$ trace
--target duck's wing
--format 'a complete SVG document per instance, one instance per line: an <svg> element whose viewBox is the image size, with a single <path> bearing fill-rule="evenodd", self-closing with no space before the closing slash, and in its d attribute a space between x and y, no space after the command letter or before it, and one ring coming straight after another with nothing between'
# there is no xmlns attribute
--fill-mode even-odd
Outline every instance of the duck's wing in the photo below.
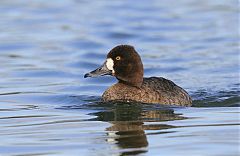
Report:
<svg viewBox="0 0 240 156"><path fill-rule="evenodd" d="M192 101L191 98L187 92L182 88L170 80L160 77L152 77L148 78L144 78L143 85L144 88L148 88L149 91L149 87L152 93L149 94L154 94L158 98L160 102L171 104L185 105L191 105Z"/></svg>

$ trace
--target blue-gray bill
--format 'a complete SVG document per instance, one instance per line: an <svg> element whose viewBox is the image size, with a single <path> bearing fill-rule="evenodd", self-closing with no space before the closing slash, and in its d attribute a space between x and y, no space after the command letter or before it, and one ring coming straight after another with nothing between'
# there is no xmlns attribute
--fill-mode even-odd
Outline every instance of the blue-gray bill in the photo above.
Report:
<svg viewBox="0 0 240 156"><path fill-rule="evenodd" d="M107 75L112 75L112 71L107 68L106 63L106 61L103 65L96 69L90 72L85 74L84 77L84 78L91 77L95 77Z"/></svg>

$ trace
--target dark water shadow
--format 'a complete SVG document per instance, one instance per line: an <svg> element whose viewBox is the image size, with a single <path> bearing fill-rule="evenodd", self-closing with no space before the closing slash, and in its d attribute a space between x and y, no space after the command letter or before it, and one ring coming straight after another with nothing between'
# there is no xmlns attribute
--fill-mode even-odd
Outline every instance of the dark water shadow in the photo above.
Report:
<svg viewBox="0 0 240 156"><path fill-rule="evenodd" d="M193 103L193 107L240 107L240 91L237 89L233 89L235 90L225 91L221 91L213 92L205 90L199 90L192 95L193 100L194 99Z"/></svg>
<svg viewBox="0 0 240 156"><path fill-rule="evenodd" d="M112 125L105 129L108 139L105 141L108 143L114 143L121 149L120 151L121 155L132 155L144 153L148 152L148 142L147 137L146 130L155 130L159 134L172 133L175 131L163 131L168 129L175 128L175 126L166 124L162 124L161 122L165 121L182 120L187 118L181 115L174 112L174 109L185 109L178 107L171 107L162 105L152 104L133 103L113 102L103 103L105 102L92 102L83 105L67 106L63 109L82 109L93 110L93 112L88 114L95 117L87 120L90 121L102 121L110 123Z"/></svg>

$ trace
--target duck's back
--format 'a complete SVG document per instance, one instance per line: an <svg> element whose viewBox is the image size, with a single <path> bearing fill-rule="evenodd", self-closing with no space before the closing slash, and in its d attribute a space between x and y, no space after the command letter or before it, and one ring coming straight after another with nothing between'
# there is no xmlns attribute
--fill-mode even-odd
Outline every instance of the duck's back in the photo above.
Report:
<svg viewBox="0 0 240 156"><path fill-rule="evenodd" d="M102 96L104 101L111 101L115 100L126 101L136 101L146 103L153 103L168 104L172 104L184 106L191 106L192 101L191 98L186 91L171 81L161 77L152 77L148 78L144 78L141 88L134 87L123 83L118 83L112 86L104 92L103 96Z"/></svg>

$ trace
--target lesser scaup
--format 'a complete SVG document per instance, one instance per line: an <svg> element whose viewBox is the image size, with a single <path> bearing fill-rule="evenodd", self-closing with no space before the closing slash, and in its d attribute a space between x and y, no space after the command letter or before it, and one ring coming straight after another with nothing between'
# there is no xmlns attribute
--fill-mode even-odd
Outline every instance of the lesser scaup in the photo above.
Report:
<svg viewBox="0 0 240 156"><path fill-rule="evenodd" d="M93 77L106 75L110 75L114 76L118 79L118 83L115 84L109 88L103 93L102 97L103 101L127 101L125 102L133 101L145 103L150 103L171 104L185 106L191 106L192 102L191 98L185 90L178 86L173 82L164 78L160 77L155 77L143 78L143 65L141 59L139 55L136 51L133 46L127 45L119 45L114 48L108 53L107 58L104 64L100 67L95 70L88 73L84 75L84 78L89 77Z"/></svg>

